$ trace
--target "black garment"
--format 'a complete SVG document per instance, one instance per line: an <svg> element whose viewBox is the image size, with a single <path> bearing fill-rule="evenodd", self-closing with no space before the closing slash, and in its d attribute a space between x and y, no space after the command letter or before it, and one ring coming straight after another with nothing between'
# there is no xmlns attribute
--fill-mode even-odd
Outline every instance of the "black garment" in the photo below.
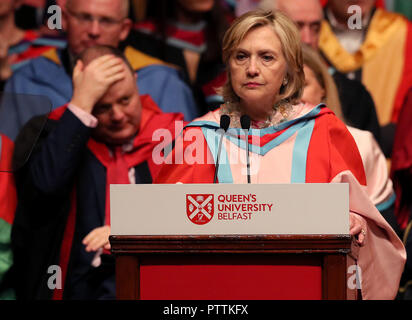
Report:
<svg viewBox="0 0 412 320"><path fill-rule="evenodd" d="M392 156L392 152L394 144L395 138L396 127L397 127L395 123L388 123L387 125L383 126L380 127L380 135L381 139L380 142L380 146L384 154L387 158L391 158Z"/></svg>
<svg viewBox="0 0 412 320"><path fill-rule="evenodd" d="M21 5L15 12L15 19L16 25L20 28L25 30L34 29L38 29L40 26L40 22L38 18L38 10L42 10L29 5Z"/></svg>
<svg viewBox="0 0 412 320"><path fill-rule="evenodd" d="M333 78L337 87L342 108L343 115L347 124L358 129L370 131L374 136L382 149L380 128L373 99L363 84L355 80L350 80L343 74L335 70L333 74Z"/></svg>
<svg viewBox="0 0 412 320"><path fill-rule="evenodd" d="M136 30L132 30L126 42L126 43L147 54L177 66L181 69L185 81L192 90L198 109L198 115L201 116L208 112L216 109L221 103L221 101L217 102L209 103L206 101L204 92L201 88L215 79L225 71L225 66L219 58L212 61L207 61L204 54L202 54L199 62L196 79L194 83L191 83L183 52L183 50L173 46L165 44L160 39L154 38L154 36L142 33Z"/></svg>

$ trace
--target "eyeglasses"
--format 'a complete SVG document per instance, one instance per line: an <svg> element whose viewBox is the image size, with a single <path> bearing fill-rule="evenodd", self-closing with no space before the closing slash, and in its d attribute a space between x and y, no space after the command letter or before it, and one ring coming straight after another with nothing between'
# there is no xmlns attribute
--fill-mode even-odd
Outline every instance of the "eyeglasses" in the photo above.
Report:
<svg viewBox="0 0 412 320"><path fill-rule="evenodd" d="M89 14L85 13L77 13L70 10L67 10L68 13L78 21L78 23L84 26L91 26L95 20L97 21L102 28L108 29L113 27L123 22L124 18L120 19L115 19L107 17L95 17Z"/></svg>

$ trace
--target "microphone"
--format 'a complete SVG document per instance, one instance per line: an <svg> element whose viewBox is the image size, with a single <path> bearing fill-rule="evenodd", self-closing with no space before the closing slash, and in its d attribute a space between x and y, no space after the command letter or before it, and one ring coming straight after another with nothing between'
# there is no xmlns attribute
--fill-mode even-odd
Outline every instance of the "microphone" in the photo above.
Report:
<svg viewBox="0 0 412 320"><path fill-rule="evenodd" d="M230 123L230 117L227 115L222 115L220 118L220 127L219 131L222 130L223 130L223 134L221 131L221 136L219 144L217 157L215 170L213 183L216 183L219 166L221 150L223 141L223 138L225 133L229 127Z"/></svg>
<svg viewBox="0 0 412 320"><path fill-rule="evenodd" d="M247 115L242 115L240 119L242 129L245 131L245 136L246 150L247 170L247 180L249 185L251 183L250 172L250 166L249 151L248 132L250 128L251 122L251 120L249 116Z"/></svg>

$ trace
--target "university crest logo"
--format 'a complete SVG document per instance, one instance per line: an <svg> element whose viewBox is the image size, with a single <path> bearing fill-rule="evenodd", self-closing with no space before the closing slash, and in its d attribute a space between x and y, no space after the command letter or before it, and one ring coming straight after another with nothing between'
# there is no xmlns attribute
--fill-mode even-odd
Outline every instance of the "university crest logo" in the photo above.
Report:
<svg viewBox="0 0 412 320"><path fill-rule="evenodd" d="M191 222L195 223L193 224L203 225L209 222L213 218L214 212L214 194L187 194L186 199L187 215Z"/></svg>

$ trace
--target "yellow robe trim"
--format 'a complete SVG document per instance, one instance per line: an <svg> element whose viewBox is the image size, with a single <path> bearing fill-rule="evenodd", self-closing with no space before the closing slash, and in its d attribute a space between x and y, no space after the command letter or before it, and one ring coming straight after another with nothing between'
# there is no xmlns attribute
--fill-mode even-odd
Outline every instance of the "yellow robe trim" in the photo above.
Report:
<svg viewBox="0 0 412 320"><path fill-rule="evenodd" d="M42 54L42 56L54 62L58 65L60 65L61 64L60 59L55 48L48 50Z"/></svg>
<svg viewBox="0 0 412 320"><path fill-rule="evenodd" d="M402 16L379 9L375 13L372 19L364 42L359 50L353 54L348 53L340 44L327 22L323 22L320 40L320 47L327 58L338 70L344 73L355 71L362 68L362 82L371 94L375 103L378 119L381 125L385 125L391 121L397 91L399 87L403 72L405 57L404 55L407 35L407 22Z"/></svg>

